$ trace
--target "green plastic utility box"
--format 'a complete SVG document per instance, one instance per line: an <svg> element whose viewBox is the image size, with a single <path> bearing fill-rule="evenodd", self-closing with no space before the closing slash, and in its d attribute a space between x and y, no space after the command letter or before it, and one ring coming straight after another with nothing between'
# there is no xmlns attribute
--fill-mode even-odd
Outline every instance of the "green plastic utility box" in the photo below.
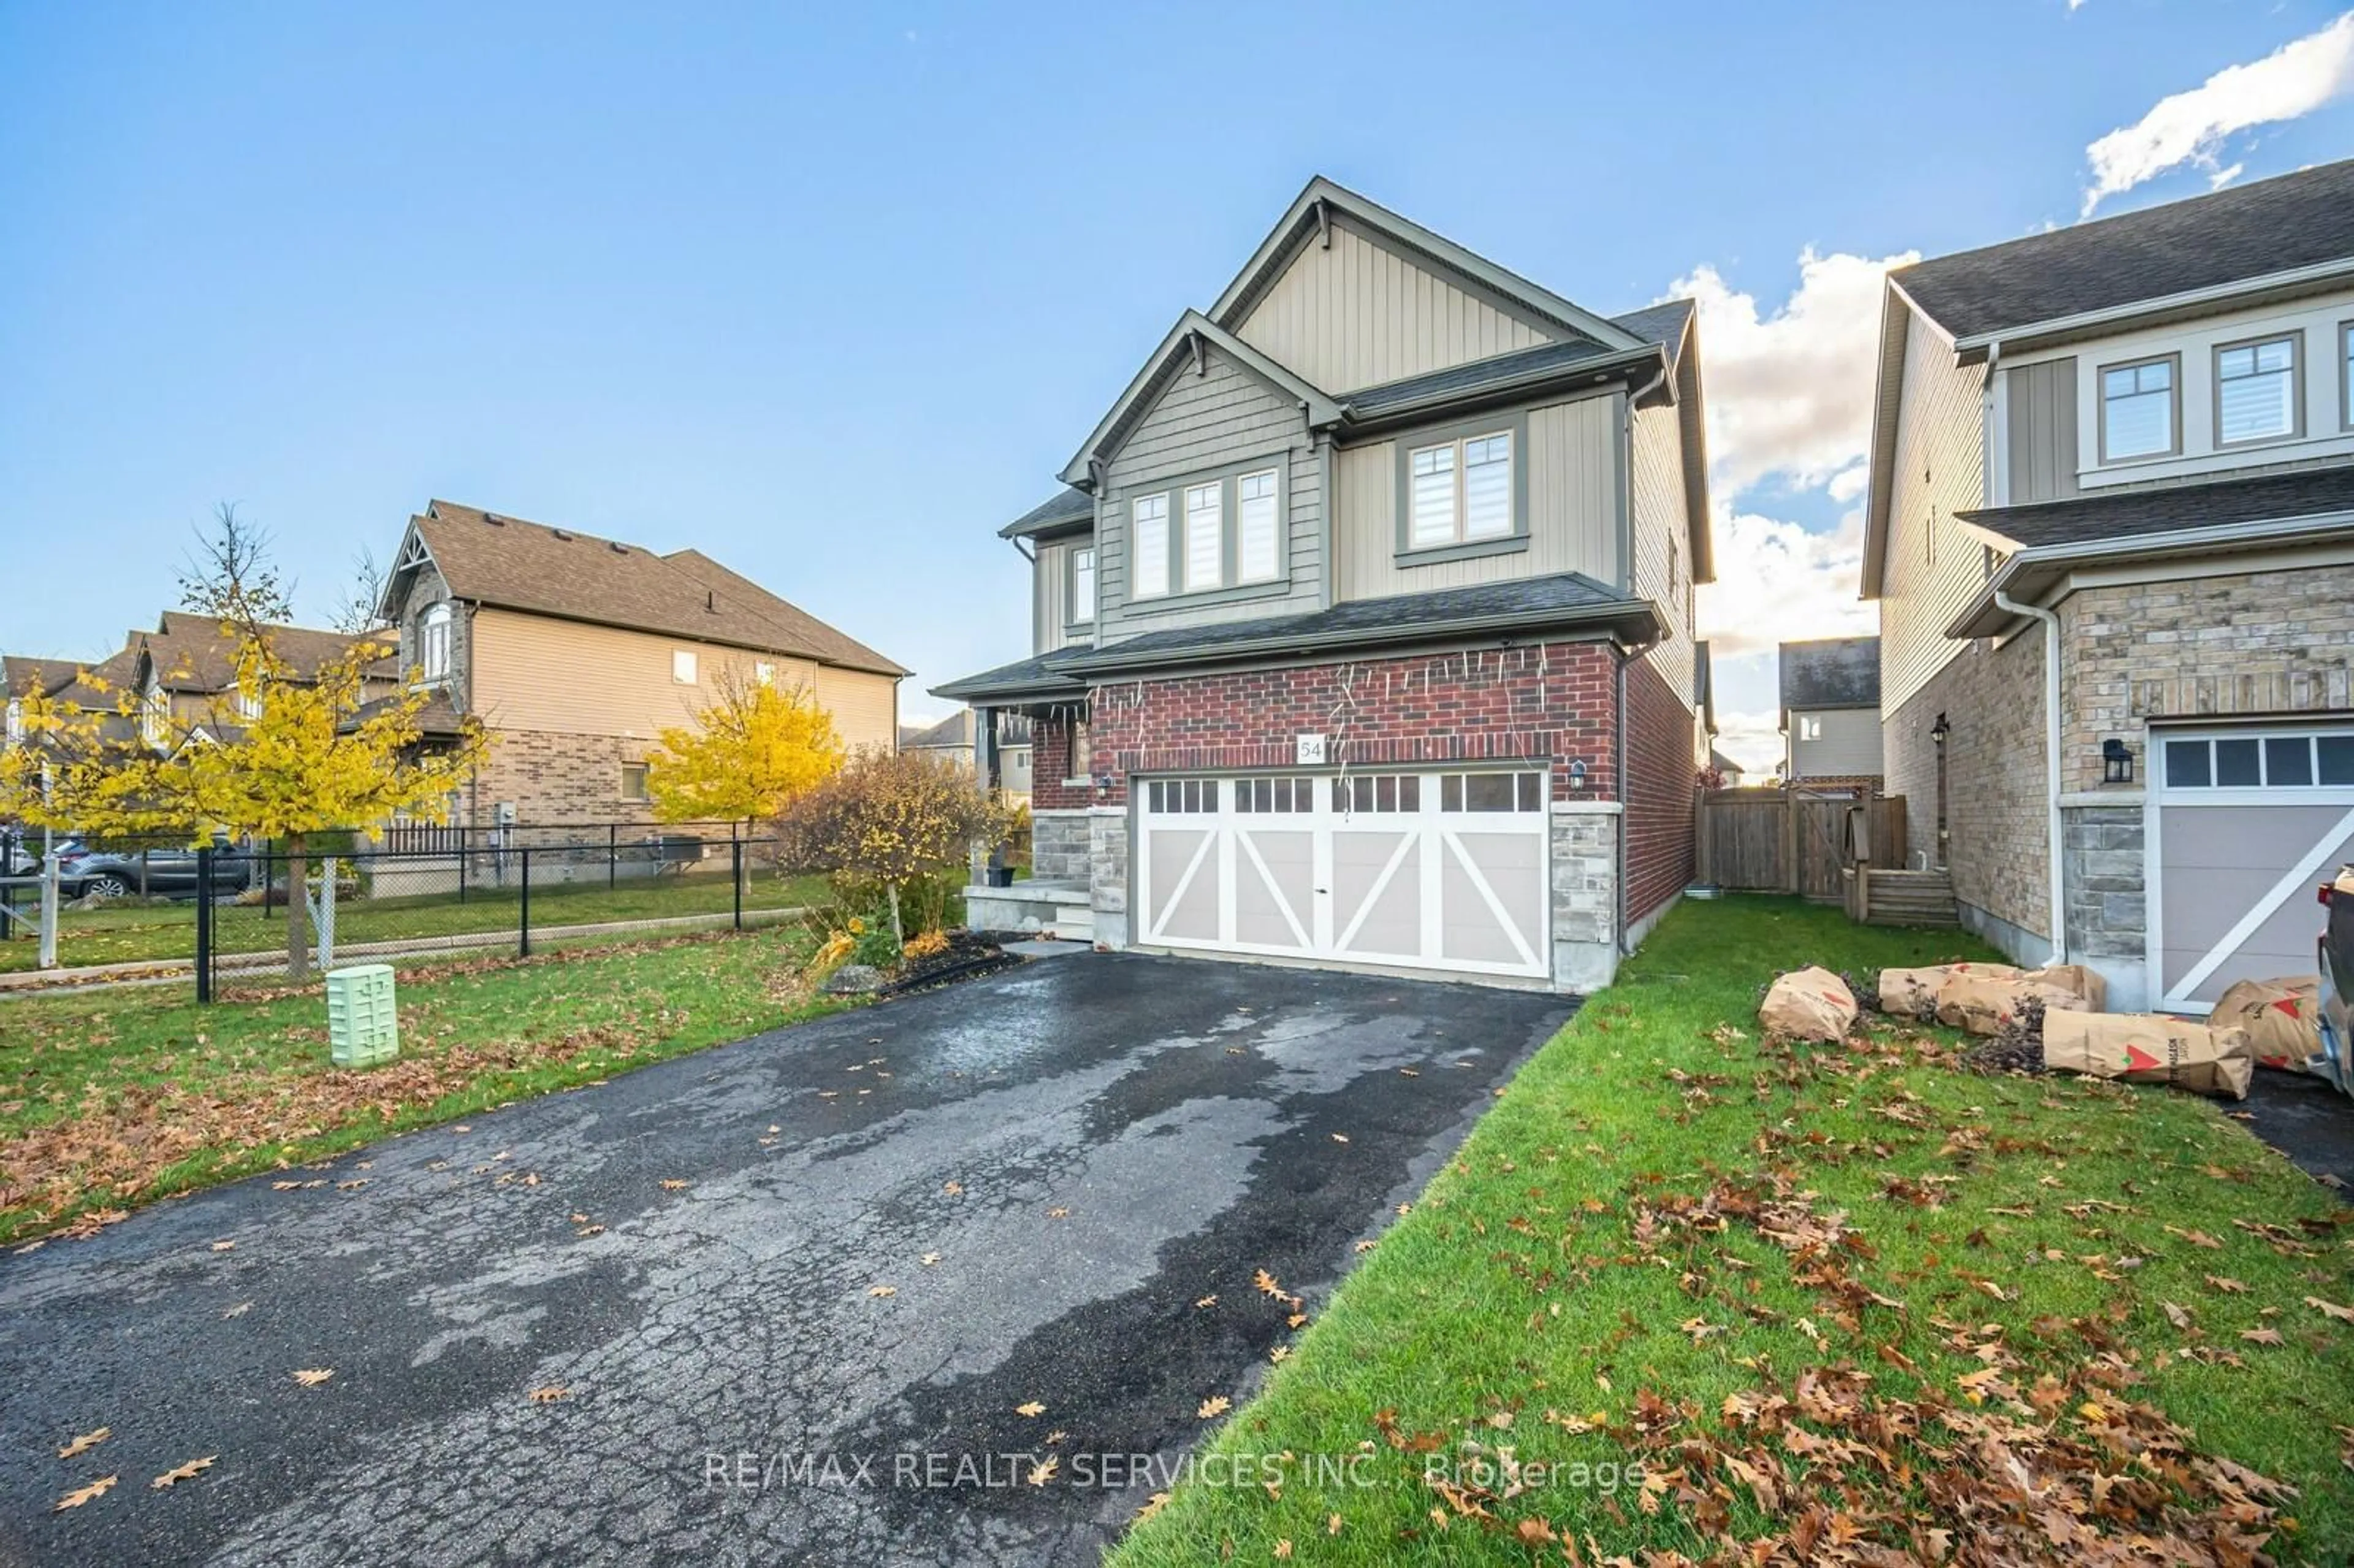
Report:
<svg viewBox="0 0 2354 1568"><path fill-rule="evenodd" d="M340 1067L368 1067L395 1060L398 1051L394 971L388 964L351 966L328 972L325 982L332 1064Z"/></svg>

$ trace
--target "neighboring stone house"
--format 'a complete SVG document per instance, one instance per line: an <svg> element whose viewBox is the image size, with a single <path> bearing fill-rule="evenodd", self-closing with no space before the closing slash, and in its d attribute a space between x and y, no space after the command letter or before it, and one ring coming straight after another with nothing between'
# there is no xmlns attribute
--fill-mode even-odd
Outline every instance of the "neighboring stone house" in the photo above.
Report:
<svg viewBox="0 0 2354 1568"><path fill-rule="evenodd" d="M1690 301L1599 316L1321 178L1312 181L1208 310L1184 312L1062 471L1063 491L1000 531L1033 560L1034 644L1030 658L938 688L986 714L1020 713L1034 723L1034 876L973 918L1033 921L1108 946L1581 989L1603 983L1691 879L1695 786L1705 751L1692 632L1692 588L1712 575L1699 345Z"/></svg>
<svg viewBox="0 0 2354 1568"><path fill-rule="evenodd" d="M419 719L426 746L448 741L468 716L480 721L492 743L483 768L462 790L452 820L469 827L652 824L646 763L661 729L692 726L732 679L774 683L810 690L849 748L895 747L900 665L692 548L660 555L646 548L436 500L408 524L379 609L398 634L398 669L432 690Z"/></svg>
<svg viewBox="0 0 2354 1568"><path fill-rule="evenodd" d="M930 725L902 726L899 734L899 749L904 752L918 752L946 758L970 772L977 768L977 719L971 708L962 708L949 717ZM1026 801L1032 788L1032 742L1028 721L1017 714L999 715L996 736L999 765L999 788Z"/></svg>
<svg viewBox="0 0 2354 1568"><path fill-rule="evenodd" d="M2319 922L2310 888L2354 854L2354 162L2344 162L1897 270L1886 285L1863 575L1864 595L1881 601L1884 769L1890 792L1905 794L1914 858L1949 865L1964 922L2026 962L2061 956L2104 971L2114 1005L2201 1012L2234 979L2311 972Z"/></svg>
<svg viewBox="0 0 2354 1568"><path fill-rule="evenodd" d="M1781 643L1778 652L1780 727L1785 739L1784 779L1819 790L1878 790L1882 781L1879 639L1864 637Z"/></svg>

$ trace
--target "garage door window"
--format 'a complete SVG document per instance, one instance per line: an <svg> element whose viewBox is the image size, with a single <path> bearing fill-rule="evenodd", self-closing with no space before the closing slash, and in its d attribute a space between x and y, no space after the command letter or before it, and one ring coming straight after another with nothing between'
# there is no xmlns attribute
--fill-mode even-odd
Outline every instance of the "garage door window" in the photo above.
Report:
<svg viewBox="0 0 2354 1568"><path fill-rule="evenodd" d="M1447 812L1500 813L1542 811L1543 775L1536 773L1487 773L1444 777L1441 788L1441 810Z"/></svg>
<svg viewBox="0 0 2354 1568"><path fill-rule="evenodd" d="M2354 787L2354 734L2307 734L2169 739L2165 744L2165 783L2168 789L2285 789Z"/></svg>
<svg viewBox="0 0 2354 1568"><path fill-rule="evenodd" d="M1219 809L1219 780L1192 779L1150 781L1148 791L1148 808L1155 813L1171 814L1216 813Z"/></svg>
<svg viewBox="0 0 2354 1568"><path fill-rule="evenodd" d="M1420 811L1420 777L1416 775L1354 775L1332 779L1332 801L1334 810L1345 813L1415 813Z"/></svg>
<svg viewBox="0 0 2354 1568"><path fill-rule="evenodd" d="M1237 812L1257 814L1286 813L1306 813L1313 810L1312 780L1303 778L1238 779L1235 782L1235 808Z"/></svg>

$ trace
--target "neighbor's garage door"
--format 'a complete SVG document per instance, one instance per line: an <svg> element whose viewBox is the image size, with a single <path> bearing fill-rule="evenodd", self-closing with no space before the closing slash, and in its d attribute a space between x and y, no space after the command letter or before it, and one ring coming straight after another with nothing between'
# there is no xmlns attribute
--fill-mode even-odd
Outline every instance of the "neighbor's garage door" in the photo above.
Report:
<svg viewBox="0 0 2354 1568"><path fill-rule="evenodd" d="M2158 1006L2171 1010L2202 1011L2237 979L2312 974L2324 916L2313 890L2354 856L2354 729L2306 727L2159 733L2155 838L2147 850L2158 874L2149 889Z"/></svg>
<svg viewBox="0 0 2354 1568"><path fill-rule="evenodd" d="M1138 940L1145 945L1511 976L1548 975L1548 822L1545 776L1537 770L1469 773L1370 773L1153 779L1136 783Z"/></svg>

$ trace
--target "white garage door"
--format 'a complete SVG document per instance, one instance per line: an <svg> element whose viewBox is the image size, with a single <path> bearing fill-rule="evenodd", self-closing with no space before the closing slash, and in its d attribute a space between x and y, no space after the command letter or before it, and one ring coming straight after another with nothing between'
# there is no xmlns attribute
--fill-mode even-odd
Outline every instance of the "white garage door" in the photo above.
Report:
<svg viewBox="0 0 2354 1568"><path fill-rule="evenodd" d="M2354 729L2307 727L2158 733L2151 863L2158 872L2148 889L2151 957L2162 1009L2204 1011L2236 980L2313 973L2324 916L2314 890L2354 857Z"/></svg>
<svg viewBox="0 0 2354 1568"><path fill-rule="evenodd" d="M1136 782L1138 939L1144 945L1527 977L1549 974L1547 779L1541 771L1499 770L1464 773L1369 773L1151 779Z"/></svg>

